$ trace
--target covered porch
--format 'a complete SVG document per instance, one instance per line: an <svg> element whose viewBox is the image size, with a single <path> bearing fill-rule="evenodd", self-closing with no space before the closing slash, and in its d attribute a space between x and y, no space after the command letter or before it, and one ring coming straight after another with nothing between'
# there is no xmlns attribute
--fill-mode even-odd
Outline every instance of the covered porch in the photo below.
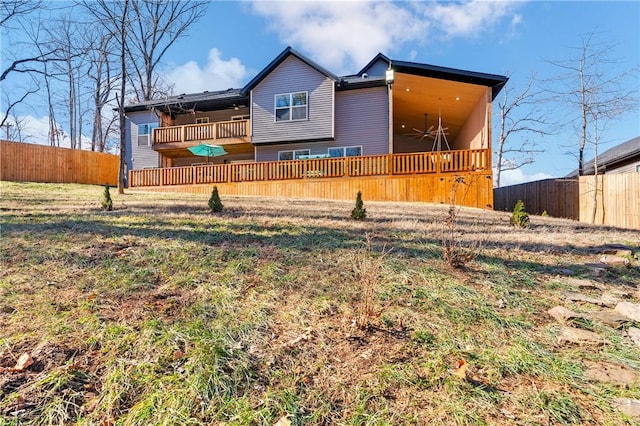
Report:
<svg viewBox="0 0 640 426"><path fill-rule="evenodd" d="M431 77L417 74L420 70L412 67L411 73L399 71L395 72L395 79L392 89L392 117L391 132L393 136L392 153L398 153L448 151L489 149L491 137L491 111L492 89L482 85Z"/></svg>

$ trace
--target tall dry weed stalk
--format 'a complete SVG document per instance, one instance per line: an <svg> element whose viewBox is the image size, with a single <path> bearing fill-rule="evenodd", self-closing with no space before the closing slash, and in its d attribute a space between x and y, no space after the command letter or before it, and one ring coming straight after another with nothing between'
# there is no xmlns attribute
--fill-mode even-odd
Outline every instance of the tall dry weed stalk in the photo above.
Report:
<svg viewBox="0 0 640 426"><path fill-rule="evenodd" d="M455 204L458 191L462 188L466 187L463 199L470 186L466 184L463 176L455 176L450 196L450 206L447 215L443 220L442 237L442 251L443 260L448 263L451 267L458 269L462 268L468 263L475 259L479 253L482 244L478 241L472 244L465 246L459 238L458 219L461 207Z"/></svg>
<svg viewBox="0 0 640 426"><path fill-rule="evenodd" d="M379 316L379 312L375 312L374 299L376 291L379 286L383 267L383 260L388 252L383 246L382 253L374 253L373 248L373 243L371 235L367 233L363 249L358 254L355 260L354 269L356 273L357 285L360 290L360 298L356 310L356 325L361 328L368 328L371 324L371 320Z"/></svg>

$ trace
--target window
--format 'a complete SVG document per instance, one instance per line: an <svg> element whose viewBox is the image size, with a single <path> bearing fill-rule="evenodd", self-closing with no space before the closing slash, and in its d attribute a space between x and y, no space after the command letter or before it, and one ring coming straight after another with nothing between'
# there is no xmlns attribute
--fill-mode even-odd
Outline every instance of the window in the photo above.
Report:
<svg viewBox="0 0 640 426"><path fill-rule="evenodd" d="M342 147L328 148L328 153L331 158L343 157L360 156L362 155L363 150L362 146L351 146L347 147Z"/></svg>
<svg viewBox="0 0 640 426"><path fill-rule="evenodd" d="M347 147L345 148L346 154L347 157L352 156L361 156L362 154L362 146L350 146L352 147Z"/></svg>
<svg viewBox="0 0 640 426"><path fill-rule="evenodd" d="M307 120L307 92L294 92L296 93L281 94L275 95L275 121L288 121Z"/></svg>
<svg viewBox="0 0 640 426"><path fill-rule="evenodd" d="M204 124L209 123L209 117L199 117L201 118L196 118L195 123L198 124Z"/></svg>
<svg viewBox="0 0 640 426"><path fill-rule="evenodd" d="M281 161L286 161L290 160L299 159L300 154L301 155L310 155L310 150L308 149L304 149L300 150L280 151L278 153L278 160Z"/></svg>
<svg viewBox="0 0 640 426"><path fill-rule="evenodd" d="M159 123L145 123L141 124L138 124L138 146L146 146L150 145L152 141L152 137L153 129L159 127Z"/></svg>
<svg viewBox="0 0 640 426"><path fill-rule="evenodd" d="M248 115L234 115L236 116L231 116L231 121L249 120L250 118L250 116Z"/></svg>

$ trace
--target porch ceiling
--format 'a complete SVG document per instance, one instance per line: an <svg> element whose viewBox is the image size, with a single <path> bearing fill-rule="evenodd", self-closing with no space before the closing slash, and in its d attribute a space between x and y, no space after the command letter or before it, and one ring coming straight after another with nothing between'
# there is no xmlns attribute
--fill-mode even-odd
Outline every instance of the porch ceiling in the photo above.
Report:
<svg viewBox="0 0 640 426"><path fill-rule="evenodd" d="M427 113L427 129L433 125L435 129L438 123L439 109L441 109L443 127L447 128L447 137L450 142L454 140L481 97L486 95L488 89L484 86L419 76L401 73L396 73L393 88L393 125L395 134L411 135L415 134L414 129L424 130L424 114Z"/></svg>
<svg viewBox="0 0 640 426"><path fill-rule="evenodd" d="M225 150L229 155L254 153L254 146L250 143L220 143L220 141L200 141L196 142L174 143L161 144L154 146L154 150L166 157L173 158L182 158L191 157L195 156L186 148L203 143L210 143L208 144L223 146Z"/></svg>

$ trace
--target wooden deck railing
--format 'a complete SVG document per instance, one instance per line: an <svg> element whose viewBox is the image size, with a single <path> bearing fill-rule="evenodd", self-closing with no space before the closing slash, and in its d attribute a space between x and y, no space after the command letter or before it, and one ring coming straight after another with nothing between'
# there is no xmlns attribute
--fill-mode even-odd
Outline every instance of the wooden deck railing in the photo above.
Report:
<svg viewBox="0 0 640 426"><path fill-rule="evenodd" d="M349 177L440 173L467 173L485 171L490 168L487 150L457 150L455 151L415 153L317 159L236 164L206 165L166 168L135 170L129 171L129 186L133 187L238 182Z"/></svg>
<svg viewBox="0 0 640 426"><path fill-rule="evenodd" d="M155 128L153 131L153 145L166 143L185 142L235 138L244 138L249 136L250 126L249 127L250 120L236 120L232 121L228 121L165 127Z"/></svg>

